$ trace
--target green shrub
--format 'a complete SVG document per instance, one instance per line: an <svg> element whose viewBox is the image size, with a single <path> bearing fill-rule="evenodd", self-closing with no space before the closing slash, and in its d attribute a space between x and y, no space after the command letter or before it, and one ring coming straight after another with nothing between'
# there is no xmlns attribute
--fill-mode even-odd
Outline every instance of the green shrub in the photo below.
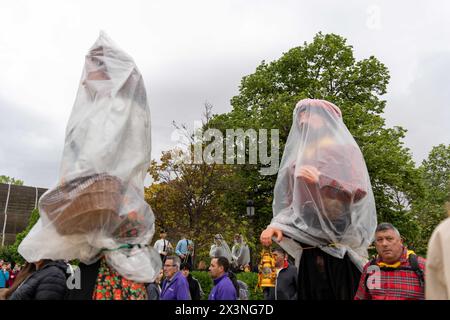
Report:
<svg viewBox="0 0 450 320"><path fill-rule="evenodd" d="M193 277L197 279L199 282L204 293L202 300L207 300L210 292L211 292L213 286L213 282L208 272L204 271L192 271L191 273Z"/></svg>
<svg viewBox="0 0 450 320"><path fill-rule="evenodd" d="M31 213L28 226L22 232L17 234L15 242L11 245L5 246L2 248L0 248L0 259L10 262L21 263L21 264L26 263L22 256L18 252L18 247L22 241L26 236L38 220L40 216L38 209L34 209Z"/></svg>
<svg viewBox="0 0 450 320"><path fill-rule="evenodd" d="M258 280L258 273L250 272L242 272L237 274L237 279L242 281L246 283L248 286L249 294L249 300L263 300L263 294L262 290L258 288L259 289L256 288Z"/></svg>

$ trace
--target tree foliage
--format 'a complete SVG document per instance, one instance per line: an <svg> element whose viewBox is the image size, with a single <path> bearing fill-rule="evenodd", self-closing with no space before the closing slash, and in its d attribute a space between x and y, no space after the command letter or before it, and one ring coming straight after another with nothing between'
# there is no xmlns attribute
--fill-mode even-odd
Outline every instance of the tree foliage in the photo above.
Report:
<svg viewBox="0 0 450 320"><path fill-rule="evenodd" d="M18 253L18 247L22 241L27 235L39 219L40 215L39 216L39 211L36 207L31 213L29 218L29 222L26 228L21 232L16 235L16 240L12 245L4 246L0 251L0 258L6 261L18 263L24 263L25 261L23 257Z"/></svg>
<svg viewBox="0 0 450 320"><path fill-rule="evenodd" d="M333 102L340 107L346 125L361 149L368 169L374 194L379 222L390 222L397 226L407 243L423 255L430 234L436 225L444 216L443 203L449 196L448 170L449 166L449 147L441 145L434 148L420 168L416 168L409 149L404 146L403 140L407 132L403 127L387 127L383 115L386 102L382 98L386 91L390 76L387 67L373 56L360 60L355 59L352 46L340 35L318 33L311 43L305 43L286 52L278 59L269 63L262 61L253 73L242 78L238 95L231 99L232 110L227 113L215 115L203 124L203 128L217 128L225 135L226 129L268 129L279 129L280 151L283 151L291 127L293 109L298 101L304 98L324 99ZM248 237L251 248L258 251L259 233L272 219L273 191L277 175L260 175L261 164L228 165L187 164L176 161L178 151L163 153L159 163L153 162L149 170L155 182L146 190L146 197L155 212L158 225L172 231L174 237L183 230L190 230L190 236L195 239L202 248L201 255L206 256L214 233L223 233L228 240L233 232L240 231ZM256 216L250 219L243 217L248 199L254 200Z"/></svg>
<svg viewBox="0 0 450 320"><path fill-rule="evenodd" d="M8 184L19 185L23 185L24 183L24 181L11 177L4 175L0 175L0 183Z"/></svg>
<svg viewBox="0 0 450 320"><path fill-rule="evenodd" d="M148 171L154 182L145 191L146 200L151 206L156 217L156 222L158 227L167 231L173 245L185 235L194 240L196 249L196 261L209 260L209 250L215 234L220 233L231 243L236 232L246 235L248 228L248 221L239 216L231 216L224 205L225 190L235 190L239 188L238 182L235 178L232 167L222 164L208 164L204 162L198 163L194 161L193 149L195 142L194 133L188 130L186 126L173 124L186 138L186 149L175 148L171 150L163 152L159 162L153 160ZM211 105L205 104L203 127L207 127L211 116ZM205 142L201 136L199 142L204 148Z"/></svg>
<svg viewBox="0 0 450 320"><path fill-rule="evenodd" d="M215 116L209 125L224 130L228 128L280 129L280 148L283 150L292 122L292 112L297 102L304 98L324 99L333 102L341 108L344 122L356 140L365 158L374 192L379 220L395 223L410 242L415 241L419 228L409 209L413 199L422 195L420 177L408 149L404 147L403 140L406 130L400 127L387 128L382 116L386 102L380 98L385 93L389 78L389 73L385 65L373 56L358 61L354 58L352 46L348 45L345 38L338 35L317 33L312 42L292 49L282 55L279 59L269 63L263 62L256 68L255 72L243 78L239 90L239 94L231 99L232 112ZM239 203L246 198L253 197L257 199L257 210L261 223L259 227L270 222L272 197L276 176L261 176L258 172L258 166L241 166L236 171L243 182L239 191L241 199L233 199Z"/></svg>
<svg viewBox="0 0 450 320"><path fill-rule="evenodd" d="M205 260L208 256L210 246L213 242L214 234L219 233L223 235L225 239L232 240L235 232L246 232L247 222L230 217L227 213L221 209L222 191L231 187L230 181L226 178L230 171L225 165L189 164L177 161L177 156L182 152L178 150L177 152L163 152L160 163L153 161L149 171L155 182L145 190L146 201L150 204L155 215L158 228L167 230L173 245L185 234L196 243L197 262L201 259Z"/></svg>
<svg viewBox="0 0 450 320"><path fill-rule="evenodd" d="M450 203L450 145L441 144L433 147L426 160L424 160L419 168L421 175L424 188L424 193L423 197L418 198L414 201L412 211L419 222L420 226L420 236L417 243L417 247L420 252L424 253L426 252L428 240L436 226L447 217L447 211L445 207L446 202Z"/></svg>

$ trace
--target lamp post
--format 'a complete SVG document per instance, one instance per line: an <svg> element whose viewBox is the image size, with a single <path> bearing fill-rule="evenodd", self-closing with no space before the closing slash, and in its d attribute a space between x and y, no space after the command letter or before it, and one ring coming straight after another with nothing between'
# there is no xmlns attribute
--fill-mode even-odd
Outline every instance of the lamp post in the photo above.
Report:
<svg viewBox="0 0 450 320"><path fill-rule="evenodd" d="M247 216L251 224L249 232L250 234L250 238L253 244L254 228L254 221L253 216L254 218L255 212L254 201L250 199L246 201L246 210ZM253 261L251 251L253 251L252 249L250 252L250 263L252 267L253 265Z"/></svg>
<svg viewBox="0 0 450 320"><path fill-rule="evenodd" d="M254 216L255 212L254 204L253 200L247 200L247 215L250 219L251 218Z"/></svg>

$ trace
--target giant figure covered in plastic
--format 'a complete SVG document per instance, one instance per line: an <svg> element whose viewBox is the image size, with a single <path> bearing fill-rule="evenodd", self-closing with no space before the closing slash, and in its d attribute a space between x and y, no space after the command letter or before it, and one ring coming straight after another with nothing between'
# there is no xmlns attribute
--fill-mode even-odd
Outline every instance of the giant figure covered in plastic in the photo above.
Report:
<svg viewBox="0 0 450 320"><path fill-rule="evenodd" d="M261 235L261 242L265 245L270 244L272 236L276 236L280 245L294 257L299 268L299 299L352 299L357 287L360 273L367 259L367 248L372 241L377 222L374 199L368 173L362 153L343 121L341 111L336 105L324 100L306 99L299 101L294 110L292 126L287 140L274 191L273 218L269 226Z"/></svg>
<svg viewBox="0 0 450 320"><path fill-rule="evenodd" d="M230 263L232 262L232 254L230 249L227 243L221 234L216 234L214 237L214 242L211 246L209 256L210 254L210 258L224 257L227 258Z"/></svg>
<svg viewBox="0 0 450 320"><path fill-rule="evenodd" d="M236 234L234 238L234 244L232 248L232 253L233 263L234 267L238 269L239 270L244 270L246 266L249 266L250 262L250 250L246 242L241 234Z"/></svg>
<svg viewBox="0 0 450 320"><path fill-rule="evenodd" d="M76 99L67 125L65 141L58 182L55 187L47 191L39 200L40 219L20 245L19 252L27 261L32 262L42 259L79 259L82 263L91 264L103 257L107 265L126 279L141 283L153 281L160 271L161 263L158 254L147 246L154 235L154 216L151 209L144 199L144 179L151 160L151 135L150 114L143 79L132 58L118 47L102 32L85 57L85 63Z"/></svg>

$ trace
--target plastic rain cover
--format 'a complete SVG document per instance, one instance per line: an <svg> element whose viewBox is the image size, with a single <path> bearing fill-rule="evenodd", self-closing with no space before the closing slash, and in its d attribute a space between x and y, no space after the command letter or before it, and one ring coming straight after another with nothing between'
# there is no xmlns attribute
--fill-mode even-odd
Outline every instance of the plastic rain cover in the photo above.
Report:
<svg viewBox="0 0 450 320"><path fill-rule="evenodd" d="M151 138L150 115L143 79L132 58L116 46L102 31L99 37L86 56L84 68L75 103L66 130L65 142L60 170L59 180L54 188L47 191L39 200L40 219L20 245L19 252L27 261L34 262L43 259L77 259L90 265L104 255L108 264L126 278L138 282L152 282L159 272L161 265L160 256L148 245L154 234L154 214L144 199L144 179L151 160Z"/></svg>
<svg viewBox="0 0 450 320"><path fill-rule="evenodd" d="M228 245L221 234L216 234L214 238L214 243L211 247L210 252L209 254L211 258L223 256L223 257L227 258L230 263L232 262L232 256L231 251Z"/></svg>
<svg viewBox="0 0 450 320"><path fill-rule="evenodd" d="M270 226L281 229L286 236L305 244L318 247L325 252L337 258L343 258L346 252L360 270L367 259L367 249L372 241L377 222L375 204L368 173L362 153L354 139L343 122L340 109L332 103L322 100L305 99L298 102L293 113L293 123L287 140L274 191L273 212L274 216Z"/></svg>
<svg viewBox="0 0 450 320"><path fill-rule="evenodd" d="M250 252L249 248L247 244L244 240L242 236L239 236L232 248L232 256L233 260L238 267L243 266L244 266L250 263Z"/></svg>

